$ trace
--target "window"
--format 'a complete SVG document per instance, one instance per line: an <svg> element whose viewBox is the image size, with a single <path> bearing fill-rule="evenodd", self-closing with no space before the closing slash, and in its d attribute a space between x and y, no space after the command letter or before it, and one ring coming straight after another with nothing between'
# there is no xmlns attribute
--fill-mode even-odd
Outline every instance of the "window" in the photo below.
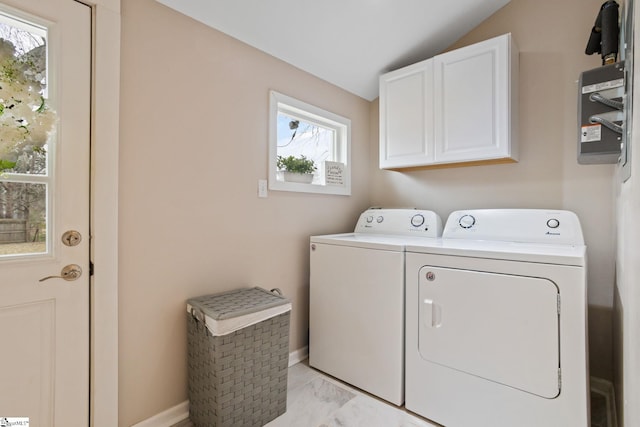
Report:
<svg viewBox="0 0 640 427"><path fill-rule="evenodd" d="M0 12L0 258L7 259L27 255L48 253L47 242L50 234L48 206L50 202L50 189L52 181L50 156L53 150L53 139L50 135L55 127L55 114L50 108L46 85L47 69L47 29Z"/></svg>
<svg viewBox="0 0 640 427"><path fill-rule="evenodd" d="M346 195L350 195L350 120L271 90L270 97L270 139L269 162L269 189L276 190Z"/></svg>

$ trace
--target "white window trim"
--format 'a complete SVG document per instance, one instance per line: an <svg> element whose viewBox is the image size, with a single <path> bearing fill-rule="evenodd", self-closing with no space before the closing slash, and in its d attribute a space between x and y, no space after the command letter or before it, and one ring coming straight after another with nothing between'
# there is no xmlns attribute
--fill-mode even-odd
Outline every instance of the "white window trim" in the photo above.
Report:
<svg viewBox="0 0 640 427"><path fill-rule="evenodd" d="M351 157L351 121L346 118L280 93L270 90L269 140L269 168L268 173L269 189L274 190L325 194L351 195ZM309 121L324 126L336 129L336 138L343 140L339 148L341 161L345 164L344 175L344 185L323 185L277 181L277 118L279 110L286 111L302 116Z"/></svg>

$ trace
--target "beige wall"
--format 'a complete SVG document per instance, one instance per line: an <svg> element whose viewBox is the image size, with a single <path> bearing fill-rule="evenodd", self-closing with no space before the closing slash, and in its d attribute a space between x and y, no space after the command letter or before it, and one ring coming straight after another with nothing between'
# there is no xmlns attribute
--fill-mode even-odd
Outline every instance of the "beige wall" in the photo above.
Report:
<svg viewBox="0 0 640 427"><path fill-rule="evenodd" d="M587 57L582 53L601 0L585 0L515 0L454 45L455 48L510 31L520 48L520 163L514 164L405 172L382 171L377 168L378 104L358 98L177 13L151 0L122 0L122 56L120 175L119 426L130 426L186 400L186 363L185 300L190 297L250 285L281 288L293 301L291 351L307 345L308 277L308 235L352 230L357 216L368 205L411 206L433 209L444 218L454 209L501 207L559 208L573 210L580 216L588 245L591 354L592 373L609 379L611 375L610 316L614 274L613 165L578 166L575 159L577 79L580 71L601 65L599 57ZM272 89L352 119L352 197L271 192L266 200L257 198L257 180L267 177L268 89Z"/></svg>
<svg viewBox="0 0 640 427"><path fill-rule="evenodd" d="M249 285L280 288L292 301L291 350L307 345L308 279L308 236L313 234L352 231L358 214L369 205L369 103L179 14L151 0L123 0L122 5L122 66L120 176L120 231L119 424L127 427L186 400L186 341L185 302L187 298ZM257 180L267 178L268 94L270 88L352 119L352 197L271 191L266 199L257 198Z"/></svg>
<svg viewBox="0 0 640 427"><path fill-rule="evenodd" d="M377 170L377 142L372 140L372 205L418 206L435 210L445 219L453 210L469 208L548 208L573 210L580 217L588 247L589 277L591 368L593 374L611 379L611 313L614 272L614 190L612 165L578 165L576 160L577 116L577 82L580 72L601 65L601 57L584 55L586 43L602 0L565 0L560 2L549 0L513 0L509 4L457 42L452 48L460 47L502 34L511 32L520 50L519 118L520 162L513 164L416 171L405 173ZM378 135L378 106L376 102L371 113L372 135Z"/></svg>

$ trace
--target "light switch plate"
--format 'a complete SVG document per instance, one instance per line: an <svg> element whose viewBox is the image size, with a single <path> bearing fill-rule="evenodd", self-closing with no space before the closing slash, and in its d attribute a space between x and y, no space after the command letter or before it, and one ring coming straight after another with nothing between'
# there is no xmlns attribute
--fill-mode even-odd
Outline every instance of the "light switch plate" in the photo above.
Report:
<svg viewBox="0 0 640 427"><path fill-rule="evenodd" d="M258 181L258 197L261 198L266 198L267 196L267 180L261 179L259 180Z"/></svg>

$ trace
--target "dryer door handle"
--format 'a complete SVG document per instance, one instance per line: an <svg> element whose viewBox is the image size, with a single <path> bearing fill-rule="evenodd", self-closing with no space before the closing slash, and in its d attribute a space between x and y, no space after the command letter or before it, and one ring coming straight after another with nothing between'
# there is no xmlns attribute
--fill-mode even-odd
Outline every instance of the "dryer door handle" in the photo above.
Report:
<svg viewBox="0 0 640 427"><path fill-rule="evenodd" d="M423 299L423 321L425 326L438 328L442 326L442 307L430 299Z"/></svg>

